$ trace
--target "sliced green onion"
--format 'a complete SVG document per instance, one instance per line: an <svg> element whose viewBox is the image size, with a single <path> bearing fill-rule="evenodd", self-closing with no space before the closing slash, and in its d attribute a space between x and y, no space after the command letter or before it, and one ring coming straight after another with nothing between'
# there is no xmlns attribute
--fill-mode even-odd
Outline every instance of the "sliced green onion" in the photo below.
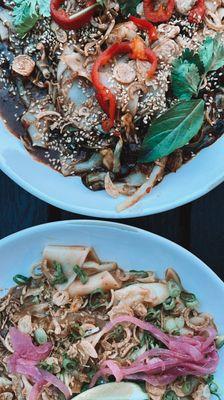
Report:
<svg viewBox="0 0 224 400"><path fill-rule="evenodd" d="M19 274L18 274L13 277L13 281L18 285L21 286L28 283L30 280L31 279L24 276Z"/></svg>
<svg viewBox="0 0 224 400"><path fill-rule="evenodd" d="M181 289L179 285L173 280L169 280L168 283L168 287L169 295L174 298L178 297L180 295L181 291Z"/></svg>
<svg viewBox="0 0 224 400"><path fill-rule="evenodd" d="M180 297L181 299L184 303L186 307L191 308L193 309L198 307L199 303L196 297L193 293L181 292Z"/></svg>
<svg viewBox="0 0 224 400"><path fill-rule="evenodd" d="M163 400L177 400L179 399L175 393L174 391L170 390L166 392L163 398Z"/></svg>
<svg viewBox="0 0 224 400"><path fill-rule="evenodd" d="M38 344L41 344L39 345L46 343L48 339L47 335L44 329L42 328L37 328L34 333L34 336Z"/></svg>
<svg viewBox="0 0 224 400"><path fill-rule="evenodd" d="M169 333L174 333L174 331L177 335L179 332L179 330L183 328L185 323L184 319L181 315L181 317L175 318L169 317L165 318L164 323L164 329Z"/></svg>
<svg viewBox="0 0 224 400"><path fill-rule="evenodd" d="M40 363L39 362L39 367L49 372L53 373L54 371L54 366L53 364L49 364L45 361L44 361Z"/></svg>
<svg viewBox="0 0 224 400"><path fill-rule="evenodd" d="M76 360L72 360L68 358L65 357L63 360L62 365L65 371L70 372L75 371L73 370L77 369L78 363Z"/></svg>
<svg viewBox="0 0 224 400"><path fill-rule="evenodd" d="M145 318L146 321L151 321L157 319L159 319L161 315L161 311L158 309L152 308L148 308L146 317Z"/></svg>
<svg viewBox="0 0 224 400"><path fill-rule="evenodd" d="M70 333L70 338L73 342L83 338L83 337L85 333L85 332L78 323L74 323L71 328L75 330Z"/></svg>
<svg viewBox="0 0 224 400"><path fill-rule="evenodd" d="M93 310L94 310L101 307L105 306L109 303L105 300L104 302L102 302L99 301L101 297L101 300L106 298L106 295L104 291L100 288L99 288L95 290L90 294L89 303L89 307ZM98 298L99 295L100 298ZM96 295L97 297L95 297Z"/></svg>
<svg viewBox="0 0 224 400"><path fill-rule="evenodd" d="M224 345L224 335L220 336L218 336L216 340L216 345L217 349L221 349Z"/></svg>
<svg viewBox="0 0 224 400"><path fill-rule="evenodd" d="M214 375L210 375L207 380L207 383L209 387L210 393L217 397L220 400L222 400L219 394L218 393L219 388L217 384L214 381Z"/></svg>
<svg viewBox="0 0 224 400"><path fill-rule="evenodd" d="M73 268L74 272L76 273L78 278L79 278L83 285L85 285L88 281L89 278L88 277L87 273L83 270L77 265L76 264Z"/></svg>
<svg viewBox="0 0 224 400"><path fill-rule="evenodd" d="M60 284L66 283L68 280L63 271L63 269L61 264L57 262L53 262L53 266L55 270L54 279L53 277L52 284L54 286Z"/></svg>
<svg viewBox="0 0 224 400"><path fill-rule="evenodd" d="M132 274L137 275L142 278L146 278L148 277L148 273L146 271L140 270L130 270L129 272Z"/></svg>
<svg viewBox="0 0 224 400"><path fill-rule="evenodd" d="M110 337L112 338L116 341L117 340L122 340L124 331L124 329L122 325L118 325L111 334Z"/></svg>
<svg viewBox="0 0 224 400"><path fill-rule="evenodd" d="M163 304L164 311L165 310L173 310L175 308L176 304L175 298L170 297L169 296Z"/></svg>
<svg viewBox="0 0 224 400"><path fill-rule="evenodd" d="M196 378L192 376L188 376L182 386L182 390L185 395L189 395L193 393L197 387L199 383L199 380Z"/></svg>

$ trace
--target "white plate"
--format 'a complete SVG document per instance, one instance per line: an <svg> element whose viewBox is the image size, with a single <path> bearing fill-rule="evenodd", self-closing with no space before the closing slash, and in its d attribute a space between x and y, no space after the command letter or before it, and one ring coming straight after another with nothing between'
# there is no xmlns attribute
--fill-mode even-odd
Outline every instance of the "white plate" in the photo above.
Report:
<svg viewBox="0 0 224 400"><path fill-rule="evenodd" d="M109 222L93 221L63 221L39 226L16 233L0 241L0 287L8 288L13 284L12 277L16 274L29 274L29 269L32 264L40 260L42 251L46 244L59 244L72 245L76 244L93 246L101 259L117 261L121 267L128 269L148 269L155 270L159 276L163 276L165 269L171 265L178 272L186 288L196 294L200 301L202 310L209 312L213 315L220 333L224 333L224 315L223 311L224 297L224 284L206 265L193 255L179 246L163 238L139 229ZM221 398L224 399L224 383L223 379L224 361L224 350L220 351L220 363L216 375L216 380L221 389Z"/></svg>
<svg viewBox="0 0 224 400"><path fill-rule="evenodd" d="M172 209L198 198L211 190L224 180L224 137L220 138L215 144L203 150L192 160L182 167L175 173L169 174L152 192L133 207L121 213L117 213L115 209L116 204L122 203L122 197L115 200L108 196L105 191L93 192L86 188L82 183L79 177L64 177L50 168L34 160L31 156L24 148L21 142L9 132L0 120L0 167L9 177L26 190L37 197L55 206L68 211L85 215L104 218L128 218L149 215Z"/></svg>

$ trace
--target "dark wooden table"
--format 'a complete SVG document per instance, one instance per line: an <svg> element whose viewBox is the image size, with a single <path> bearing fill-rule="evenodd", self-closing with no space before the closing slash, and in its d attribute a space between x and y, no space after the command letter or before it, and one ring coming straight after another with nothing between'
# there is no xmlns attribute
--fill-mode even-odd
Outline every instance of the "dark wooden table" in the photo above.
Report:
<svg viewBox="0 0 224 400"><path fill-rule="evenodd" d="M224 184L220 186L204 197L190 204L171 211L153 216L132 219L122 220L120 222L145 229L165 237L181 245L195 254L208 265L224 280ZM59 220L92 218L66 212L49 205L27 193L2 173L0 171L0 239L19 230L36 225Z"/></svg>

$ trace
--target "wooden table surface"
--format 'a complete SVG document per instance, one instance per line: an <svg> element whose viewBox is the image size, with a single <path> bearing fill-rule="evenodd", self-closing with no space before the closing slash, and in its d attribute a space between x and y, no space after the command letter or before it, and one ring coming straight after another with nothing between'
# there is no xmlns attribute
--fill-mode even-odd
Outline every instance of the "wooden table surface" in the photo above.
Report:
<svg viewBox="0 0 224 400"><path fill-rule="evenodd" d="M207 195L196 201L180 208L153 216L117 221L127 224L145 229L165 237L181 245L196 255L209 266L224 280L224 184L222 184ZM1 214L0 221L0 239L19 230L36 225L59 220L92 218L66 212L47 204L31 195L22 189L0 171L0 208Z"/></svg>

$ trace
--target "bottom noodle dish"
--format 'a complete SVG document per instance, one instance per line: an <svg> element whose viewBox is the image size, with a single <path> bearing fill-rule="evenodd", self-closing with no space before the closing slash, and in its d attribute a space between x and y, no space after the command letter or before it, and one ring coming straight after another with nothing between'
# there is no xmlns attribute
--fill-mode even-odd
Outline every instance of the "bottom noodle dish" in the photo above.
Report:
<svg viewBox="0 0 224 400"><path fill-rule="evenodd" d="M18 274L13 278L16 284L0 302L0 400L34 400L40 399L113 400L208 400L214 395L221 400L213 375L219 362L218 349L224 344L224 336L219 336L212 316L199 310L199 304L195 295L187 291L176 272L170 268L166 270L165 277L157 278L155 272L144 270L123 271L115 262L102 262L92 248L79 246L50 246L44 248L42 261L32 267L30 278Z"/></svg>

